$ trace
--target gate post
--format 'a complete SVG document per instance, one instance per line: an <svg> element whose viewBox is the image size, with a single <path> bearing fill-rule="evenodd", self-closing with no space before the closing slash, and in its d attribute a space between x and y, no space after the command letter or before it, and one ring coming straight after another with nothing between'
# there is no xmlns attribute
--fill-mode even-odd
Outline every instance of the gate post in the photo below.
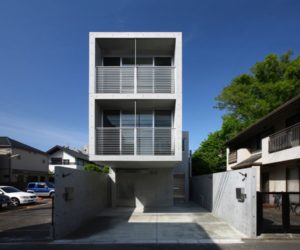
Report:
<svg viewBox="0 0 300 250"><path fill-rule="evenodd" d="M289 193L285 192L283 192L282 195L282 218L283 228L284 232L288 232L290 227L290 208L289 197Z"/></svg>
<svg viewBox="0 0 300 250"><path fill-rule="evenodd" d="M257 192L257 235L260 235L262 231L263 219L263 203L262 194L261 192Z"/></svg>

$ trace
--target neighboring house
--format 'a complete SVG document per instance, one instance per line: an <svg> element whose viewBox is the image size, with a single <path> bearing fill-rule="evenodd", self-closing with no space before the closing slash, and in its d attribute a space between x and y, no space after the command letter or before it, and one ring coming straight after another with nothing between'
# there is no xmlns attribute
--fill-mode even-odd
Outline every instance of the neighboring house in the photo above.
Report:
<svg viewBox="0 0 300 250"><path fill-rule="evenodd" d="M49 165L49 171L54 174L55 166L59 166L76 169L83 170L84 168L85 163L89 162L88 157L88 155L78 151L70 149L70 148L57 145L47 151L47 155L48 154L50 158Z"/></svg>
<svg viewBox="0 0 300 250"><path fill-rule="evenodd" d="M47 154L44 152L35 148L12 139L8 137L0 137L0 184L5 185L10 184L21 188L25 187L27 182L36 181L46 181L48 176L48 163L49 159Z"/></svg>
<svg viewBox="0 0 300 250"><path fill-rule="evenodd" d="M111 169L110 176L112 180L111 201L112 206L130 206L142 208L146 207L169 206L173 205L173 170L182 161L182 34L175 32L90 32L89 57L89 159L93 161L109 165Z"/></svg>
<svg viewBox="0 0 300 250"><path fill-rule="evenodd" d="M183 131L182 136L182 161L175 167L173 172L174 197L176 199L181 199L187 201L189 200L189 182L191 175L191 152L189 149L189 132L185 131Z"/></svg>
<svg viewBox="0 0 300 250"><path fill-rule="evenodd" d="M299 192L300 188L300 109L300 95L279 107L261 119L257 122L240 133L234 138L227 142L227 170L246 168L256 168L257 172L257 191L272 192ZM298 200L299 203L299 195Z"/></svg>

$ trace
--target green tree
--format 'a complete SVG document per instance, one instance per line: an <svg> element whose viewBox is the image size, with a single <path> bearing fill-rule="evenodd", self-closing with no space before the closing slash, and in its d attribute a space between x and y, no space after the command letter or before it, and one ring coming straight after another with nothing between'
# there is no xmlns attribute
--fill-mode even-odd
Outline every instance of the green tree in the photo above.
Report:
<svg viewBox="0 0 300 250"><path fill-rule="evenodd" d="M235 136L236 134L252 124L279 106L300 93L300 56L291 61L292 53L289 51L280 57L274 54L270 54L262 61L255 64L251 69L250 73L246 74L242 74L234 78L222 91L216 98L217 103L216 108L225 111L223 118L222 127L217 131L208 135L207 139L205 139L194 153L192 158L193 164L193 174L200 174L211 173L225 170L226 160L225 150L226 152L225 142Z"/></svg>
<svg viewBox="0 0 300 250"><path fill-rule="evenodd" d="M86 163L84 167L84 170L87 171L92 171L102 173L107 173L105 174L109 173L109 166L106 165L102 168L97 165L93 163Z"/></svg>
<svg viewBox="0 0 300 250"><path fill-rule="evenodd" d="M294 60L290 60L291 54L290 51L279 57L274 54L270 54L262 61L255 64L251 69L250 74L243 74L234 78L229 85L223 89L219 96L216 97L217 104L217 108L226 112L225 118L223 118L223 125L230 120L234 120L239 123L236 127L235 134L244 128L252 124L259 119L299 93L300 93L300 56Z"/></svg>
<svg viewBox="0 0 300 250"><path fill-rule="evenodd" d="M109 166L107 165L105 165L102 170L104 172L102 173L107 173L108 175L109 171Z"/></svg>
<svg viewBox="0 0 300 250"><path fill-rule="evenodd" d="M93 172L91 171L96 172L102 173L102 169L97 165L92 163L86 163L84 167L84 170L86 171Z"/></svg>
<svg viewBox="0 0 300 250"><path fill-rule="evenodd" d="M224 140L223 136L222 131L218 131L209 134L207 139L203 141L198 149L194 153L192 157L193 175L197 175L206 174L214 172L218 172L224 170L226 165L226 152L224 146Z"/></svg>

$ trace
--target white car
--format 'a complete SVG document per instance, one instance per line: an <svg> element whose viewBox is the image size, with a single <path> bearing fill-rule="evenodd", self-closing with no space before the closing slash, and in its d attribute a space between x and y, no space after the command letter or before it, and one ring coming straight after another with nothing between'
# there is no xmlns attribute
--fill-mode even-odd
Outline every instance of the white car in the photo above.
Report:
<svg viewBox="0 0 300 250"><path fill-rule="evenodd" d="M11 204L14 206L18 206L21 204L35 203L37 199L37 197L35 194L31 193L24 192L14 187L10 186L0 186L0 194L3 194L9 197L10 197Z"/></svg>

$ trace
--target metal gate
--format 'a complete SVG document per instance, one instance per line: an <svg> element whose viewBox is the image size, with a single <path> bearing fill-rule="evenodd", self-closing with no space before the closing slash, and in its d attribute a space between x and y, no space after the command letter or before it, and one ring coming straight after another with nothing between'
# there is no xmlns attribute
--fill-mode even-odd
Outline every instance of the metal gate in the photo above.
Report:
<svg viewBox="0 0 300 250"><path fill-rule="evenodd" d="M257 231L258 235L262 233L300 233L300 192L257 192Z"/></svg>

